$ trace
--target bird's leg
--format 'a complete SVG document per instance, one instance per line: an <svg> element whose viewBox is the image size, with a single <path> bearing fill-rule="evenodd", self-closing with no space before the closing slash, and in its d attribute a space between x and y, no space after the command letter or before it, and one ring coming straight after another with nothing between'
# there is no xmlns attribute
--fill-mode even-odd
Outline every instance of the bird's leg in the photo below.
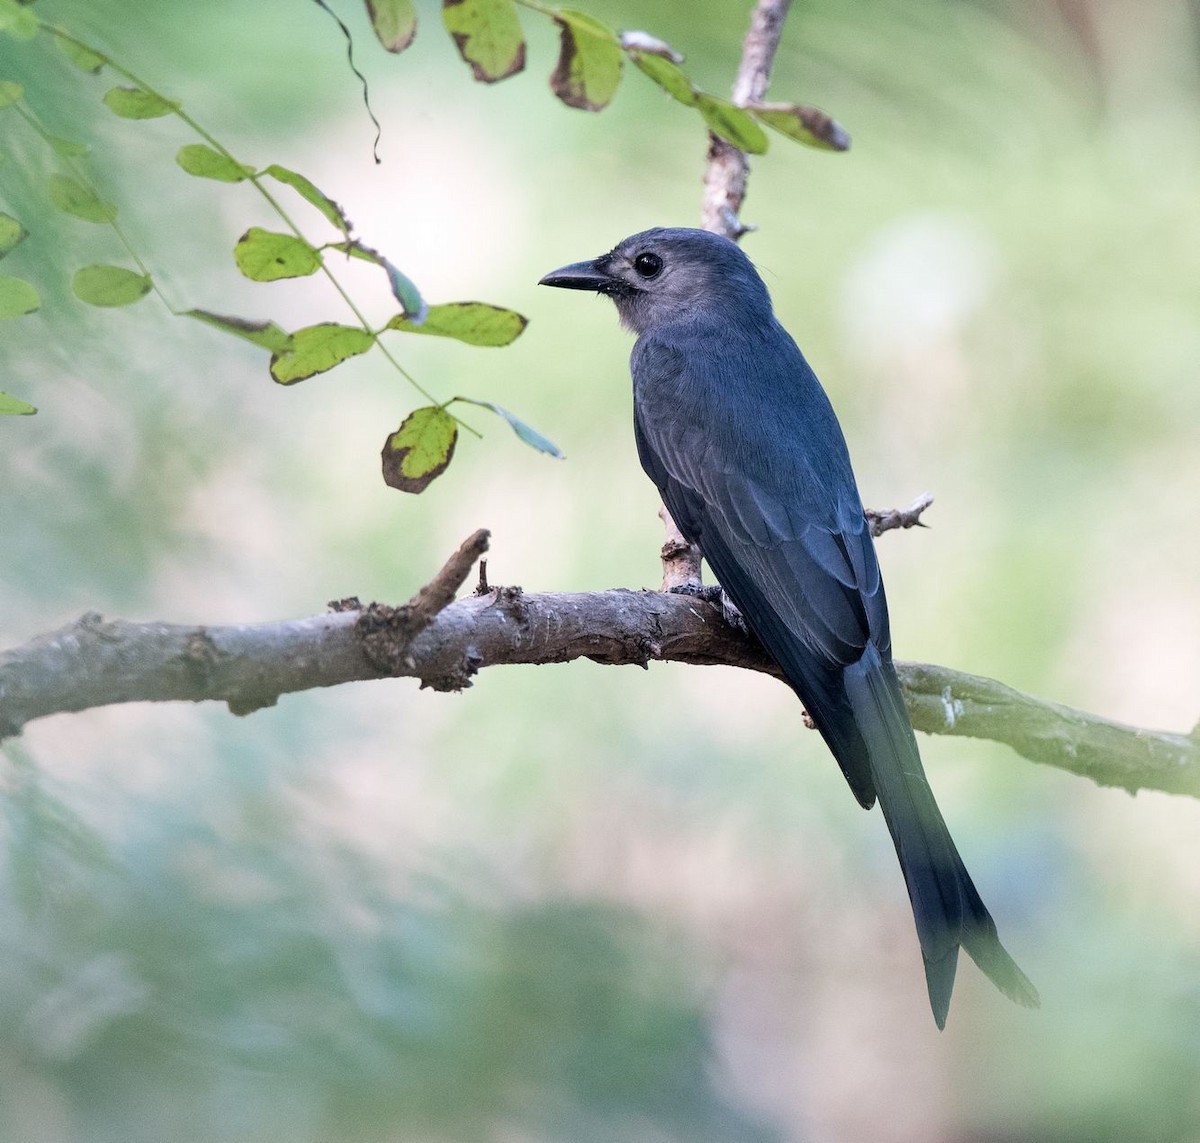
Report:
<svg viewBox="0 0 1200 1143"><path fill-rule="evenodd" d="M702 583L700 550L684 537L664 504L658 512L664 525L666 536L660 552L663 568L662 591L670 591L686 586L700 587Z"/></svg>
<svg viewBox="0 0 1200 1143"><path fill-rule="evenodd" d="M746 636L751 636L750 630L738 608L719 585L708 586L702 583L701 564L702 556L699 548L684 537L667 509L664 505L658 510L666 531L666 539L661 550L664 576L662 590L666 592L691 596L720 607L723 617L728 624Z"/></svg>

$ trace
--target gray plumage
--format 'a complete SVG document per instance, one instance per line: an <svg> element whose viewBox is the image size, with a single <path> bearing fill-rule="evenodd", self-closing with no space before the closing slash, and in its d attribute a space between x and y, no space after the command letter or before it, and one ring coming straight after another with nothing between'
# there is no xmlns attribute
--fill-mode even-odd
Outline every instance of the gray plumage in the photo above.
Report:
<svg viewBox="0 0 1200 1143"><path fill-rule="evenodd" d="M904 874L922 951L931 1006L939 1028L946 1020L960 945L1005 994L1025 1006L1037 1006L1037 992L1006 951L949 834L925 776L894 668L884 589L844 438L828 398L794 341L775 318L767 289L748 258L732 241L701 230L657 228L632 236L601 257L555 270L540 281L546 285L594 291L612 297L623 325L639 336L632 353L636 442L641 461L685 537L698 545L722 587L779 665L836 758L857 800L868 809L878 798Z"/></svg>

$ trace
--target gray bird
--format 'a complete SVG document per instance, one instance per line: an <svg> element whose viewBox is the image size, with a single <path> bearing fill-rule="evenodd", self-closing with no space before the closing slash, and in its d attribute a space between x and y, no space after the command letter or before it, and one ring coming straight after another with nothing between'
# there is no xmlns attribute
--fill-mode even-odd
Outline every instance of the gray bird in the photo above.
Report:
<svg viewBox="0 0 1200 1143"><path fill-rule="evenodd" d="M828 398L795 342L774 316L768 291L748 257L731 241L703 230L658 227L625 239L609 253L547 273L539 284L601 293L613 298L622 324L638 336L631 356L636 441L640 460L684 536L699 547L724 591L780 667L831 750L859 803L868 810L878 798L904 874L915 919L934 1019L944 1028L961 946L1004 994L1023 1006L1038 1006L1037 991L999 942L996 927L962 862L924 774L917 745L892 661L888 614L878 563L843 435Z"/></svg>

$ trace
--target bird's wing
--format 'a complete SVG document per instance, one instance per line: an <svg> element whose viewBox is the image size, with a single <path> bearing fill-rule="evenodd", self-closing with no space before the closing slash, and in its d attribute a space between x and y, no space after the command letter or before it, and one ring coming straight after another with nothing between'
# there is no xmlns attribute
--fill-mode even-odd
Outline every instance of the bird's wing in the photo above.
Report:
<svg viewBox="0 0 1200 1143"><path fill-rule="evenodd" d="M634 418L639 455L684 535L695 542L757 636L777 660L835 753L858 799L869 806L875 797L866 752L845 698L842 670L860 659L869 641L885 653L890 646L886 606L876 557L837 422L822 391L798 352L781 360L791 373L775 387L761 377L753 392L777 393L779 402L759 408L745 405L747 387L739 386L732 405L722 407L724 392L708 382L693 387L708 398L703 403L678 400L692 389L688 371L706 367L705 359L650 337L641 339L634 360L635 379L673 377L668 408L656 397L665 387L641 385ZM801 383L803 402L782 386Z"/></svg>

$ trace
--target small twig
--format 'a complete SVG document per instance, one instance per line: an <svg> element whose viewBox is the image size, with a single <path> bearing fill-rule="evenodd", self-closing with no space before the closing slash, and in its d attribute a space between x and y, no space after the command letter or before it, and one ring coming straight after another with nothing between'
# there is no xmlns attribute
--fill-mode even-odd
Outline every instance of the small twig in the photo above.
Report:
<svg viewBox="0 0 1200 1143"><path fill-rule="evenodd" d="M419 634L453 599L466 580L472 568L489 548L490 532L485 529L479 529L466 539L435 576L414 595L407 605L412 612L417 626L412 635Z"/></svg>
<svg viewBox="0 0 1200 1143"><path fill-rule="evenodd" d="M465 540L434 577L415 594L406 605L399 607L374 602L359 613L356 630L368 659L382 674L393 675L400 673L409 662L408 649L411 642L436 619L437 615L452 602L476 562L489 547L490 532L481 528Z"/></svg>
<svg viewBox="0 0 1200 1143"><path fill-rule="evenodd" d="M683 536L666 507L662 506L658 512L667 536L660 551L663 568L662 591L667 592L683 587L698 587L702 584L701 563L701 554L698 547L689 543Z"/></svg>

